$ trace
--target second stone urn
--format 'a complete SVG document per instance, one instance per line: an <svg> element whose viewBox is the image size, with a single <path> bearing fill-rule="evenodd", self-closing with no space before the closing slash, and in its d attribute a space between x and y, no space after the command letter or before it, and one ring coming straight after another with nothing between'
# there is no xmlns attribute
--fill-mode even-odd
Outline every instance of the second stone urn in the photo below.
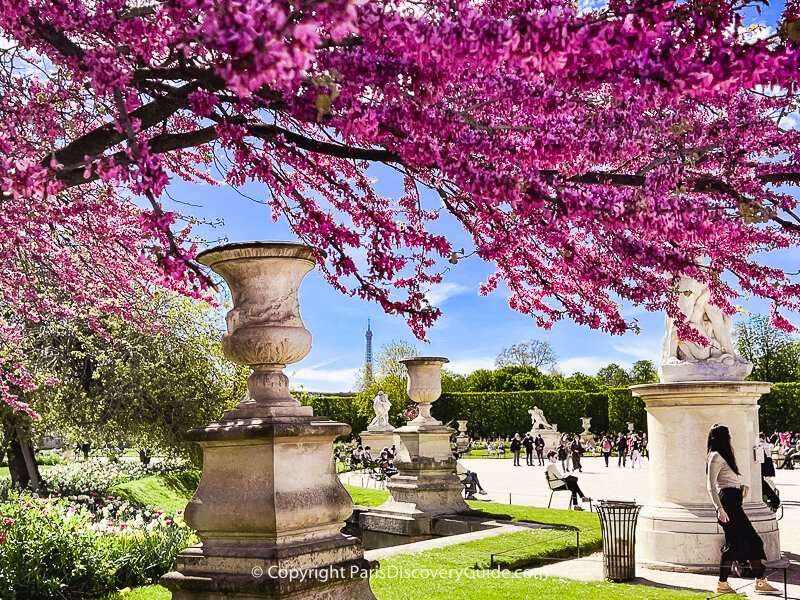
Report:
<svg viewBox="0 0 800 600"><path fill-rule="evenodd" d="M376 547L372 539L380 536L383 545L392 540L397 544L431 537L433 533L433 519L441 515L457 513L470 510L461 494L463 486L454 472L456 464L449 440L454 430L445 426L431 415L431 406L441 393L441 368L449 359L438 357L416 357L400 361L408 370L407 394L419 407L419 416L394 431L398 445L394 463L400 473L391 478L386 486L391 496L383 505L361 515L361 525L364 532L364 542L367 547Z"/></svg>
<svg viewBox="0 0 800 600"><path fill-rule="evenodd" d="M227 331L222 340L224 354L233 361L252 368L246 397L220 420L189 432L188 439L199 442L204 452L202 477L198 489L186 508L186 522L197 532L203 543L180 552L175 569L160 581L173 592L173 600L230 600L277 599L374 600L367 575L374 564L365 560L359 539L341 534L345 519L352 513L353 503L334 470L333 439L349 432L349 426L314 416L312 408L301 404L292 397L283 368L306 357L311 348L311 335L300 318L298 291L303 277L315 266L310 247L286 242L256 242L224 245L199 254L198 260L220 274L230 287L234 304L227 316Z"/></svg>

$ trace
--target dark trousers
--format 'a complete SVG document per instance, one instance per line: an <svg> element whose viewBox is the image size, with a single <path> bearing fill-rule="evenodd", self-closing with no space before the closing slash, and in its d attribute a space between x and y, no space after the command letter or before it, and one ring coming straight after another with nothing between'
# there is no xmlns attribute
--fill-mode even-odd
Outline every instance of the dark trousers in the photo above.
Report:
<svg viewBox="0 0 800 600"><path fill-rule="evenodd" d="M626 466L627 454L627 453L620 452L619 455L618 462L618 466Z"/></svg>
<svg viewBox="0 0 800 600"><path fill-rule="evenodd" d="M718 520L725 534L725 544L722 550L720 566L720 581L726 581L734 560L739 562L750 561L756 578L763 578L764 569L762 562L765 558L765 554L762 540L754 528L743 510L742 503L742 492L740 488L723 488L719 493L722 506L729 517L728 521L724 523Z"/></svg>
<svg viewBox="0 0 800 600"><path fill-rule="evenodd" d="M568 476L563 480L572 495L572 505L578 505L578 497L583 498L585 495L581 490L578 484L578 478L574 476Z"/></svg>
<svg viewBox="0 0 800 600"><path fill-rule="evenodd" d="M543 449L537 449L536 452L539 466L545 466L544 453Z"/></svg>
<svg viewBox="0 0 800 600"><path fill-rule="evenodd" d="M609 465L609 459L611 455L611 452L604 452L602 453L605 461L605 466L608 467Z"/></svg>
<svg viewBox="0 0 800 600"><path fill-rule="evenodd" d="M513 451L514 459L513 465L516 466L521 466L520 463L520 450L515 450Z"/></svg>
<svg viewBox="0 0 800 600"><path fill-rule="evenodd" d="M573 454L572 457L573 470L581 471L582 469L581 463L580 460L580 455L578 454Z"/></svg>

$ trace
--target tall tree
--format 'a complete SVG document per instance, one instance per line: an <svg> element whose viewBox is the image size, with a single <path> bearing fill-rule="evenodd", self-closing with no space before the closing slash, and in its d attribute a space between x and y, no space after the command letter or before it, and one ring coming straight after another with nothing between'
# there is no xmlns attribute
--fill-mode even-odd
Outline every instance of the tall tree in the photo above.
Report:
<svg viewBox="0 0 800 600"><path fill-rule="evenodd" d="M94 324L103 313L137 318L136 301L154 283L195 295L208 283L179 215L165 211L159 200L172 176L212 183L210 165L221 171L226 183L261 182L268 207L316 250L323 272L337 289L379 302L386 311L404 315L419 338L441 313L423 293L465 254L476 255L496 266L480 293L508 286L510 306L547 327L564 317L618 335L637 326L620 312L620 299L678 316L675 287L681 272L710 284L715 302L730 314L735 291L722 275L728 269L746 293L771 300L775 325L790 330L778 307L798 308L798 277L750 258L765 250L795 246L800 240L800 221L791 187L800 183L800 133L794 129L797 69L800 62L800 6L788 0L781 19L753 29L744 25L757 0L613 0L586 11L572 0L420 0L317 0L302 4L280 0L12 0L0 8L0 272L2 398L15 403L13 389L34 389L24 345L25 322L53 318ZM390 199L376 192L370 165L393 168L403 179L403 191ZM446 213L468 233L472 247L457 252L433 222Z"/></svg>
<svg viewBox="0 0 800 600"><path fill-rule="evenodd" d="M631 377L625 369L616 363L612 363L598 370L597 377L601 384L608 387L624 387L631 384Z"/></svg>
<svg viewBox="0 0 800 600"><path fill-rule="evenodd" d="M739 354L754 364L750 378L757 381L780 382L798 381L800 377L800 341L772 326L768 318L762 315L752 315L747 321L737 323L733 332L734 338Z"/></svg>
<svg viewBox="0 0 800 600"><path fill-rule="evenodd" d="M59 380L53 387L28 393L23 397L42 415L39 430L59 431L71 439L89 441L96 445L124 442L150 452L157 450L184 453L195 447L184 440L185 432L222 416L223 409L231 407L242 398L246 390L246 369L234 365L223 356L220 343L221 327L219 312L205 304L168 294L156 294L154 312L160 317L153 331L144 332L117 317L103 319L104 335L68 324L44 327L31 339L37 342L29 351L43 375L53 375Z"/></svg>
<svg viewBox="0 0 800 600"><path fill-rule="evenodd" d="M659 381L657 370L652 361L646 360L638 360L633 364L629 374L631 384L640 384L655 383Z"/></svg>
<svg viewBox="0 0 800 600"><path fill-rule="evenodd" d="M557 358L550 342L546 340L532 340L516 344L502 350L495 360L495 365L499 368L512 366L527 367L533 367L540 370L544 370L552 368L557 365Z"/></svg>

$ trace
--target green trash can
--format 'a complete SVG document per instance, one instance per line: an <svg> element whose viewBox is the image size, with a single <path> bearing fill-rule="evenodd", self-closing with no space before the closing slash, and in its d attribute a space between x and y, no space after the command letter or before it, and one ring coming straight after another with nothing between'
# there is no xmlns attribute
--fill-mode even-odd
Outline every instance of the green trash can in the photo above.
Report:
<svg viewBox="0 0 800 600"><path fill-rule="evenodd" d="M603 544L604 579L617 582L630 580L635 578L635 535L637 519L641 507L634 502L600 500L596 507L600 519Z"/></svg>

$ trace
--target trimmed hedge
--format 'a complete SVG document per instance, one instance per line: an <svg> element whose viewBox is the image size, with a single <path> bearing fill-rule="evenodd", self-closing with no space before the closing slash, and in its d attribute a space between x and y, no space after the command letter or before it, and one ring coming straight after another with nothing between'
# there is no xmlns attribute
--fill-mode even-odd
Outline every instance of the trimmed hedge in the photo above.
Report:
<svg viewBox="0 0 800 600"><path fill-rule="evenodd" d="M443 394L433 405L432 415L444 422L465 419L469 421L468 428L471 435L481 437L510 436L517 432L522 433L530 430L531 420L527 411L535 406L542 409L549 422L556 423L560 432L577 433L582 431L581 416L592 417L592 431L604 431L608 424L608 395L602 392L589 393L582 390L538 390L521 392L475 392Z"/></svg>
<svg viewBox="0 0 800 600"><path fill-rule="evenodd" d="M338 395L326 396L311 396L301 395L297 398L302 404L313 406L314 416L326 417L331 420L348 424L352 430L352 434L356 436L366 429L373 416L371 401L363 397Z"/></svg>
<svg viewBox="0 0 800 600"><path fill-rule="evenodd" d="M560 431L568 433L578 433L582 431L580 416L592 416L591 431L597 433L627 431L627 422L633 422L637 431L646 431L646 414L644 400L633 396L628 388L610 388L600 392L588 392L581 390L543 390L516 392L481 392L445 393L433 404L432 415L444 422L467 419L470 434L477 437L513 436L516 432L524 433L530 429L530 417L527 411L534 406L541 408L549 421L557 423ZM773 385L772 391L760 399L760 426L762 431L800 431L800 383L778 383ZM315 396L300 398L303 403L313 406L314 414L349 424L355 436L365 429L372 417L371 399L359 396Z"/></svg>
<svg viewBox="0 0 800 600"><path fill-rule="evenodd" d="M639 397L634 397L629 388L609 388L607 392L608 394L608 427L613 432L627 432L628 428L627 423L633 422L635 427L635 431L646 431L647 417L644 401Z"/></svg>

